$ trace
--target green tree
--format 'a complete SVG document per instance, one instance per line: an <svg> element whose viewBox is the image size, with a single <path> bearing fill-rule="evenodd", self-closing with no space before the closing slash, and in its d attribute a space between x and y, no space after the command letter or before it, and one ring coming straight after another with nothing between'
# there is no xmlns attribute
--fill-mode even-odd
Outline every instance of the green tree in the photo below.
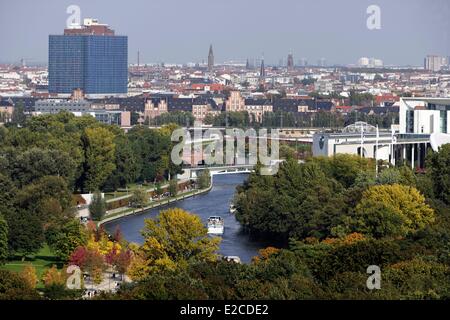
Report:
<svg viewBox="0 0 450 320"><path fill-rule="evenodd" d="M142 188L138 188L134 190L131 199L131 204L133 207L137 207L142 208L146 206L148 204L149 200L149 196L147 192L143 189Z"/></svg>
<svg viewBox="0 0 450 320"><path fill-rule="evenodd" d="M11 121L11 123L17 126L22 126L25 124L26 118L24 106L22 101L19 101L14 107L12 116Z"/></svg>
<svg viewBox="0 0 450 320"><path fill-rule="evenodd" d="M450 144L446 144L441 146L438 152L433 152L427 155L427 161L428 173L433 182L434 188L434 193L437 198L445 202L448 206L450 203Z"/></svg>
<svg viewBox="0 0 450 320"><path fill-rule="evenodd" d="M77 167L75 162L68 153L61 150L48 150L36 147L34 147L18 154L13 160L11 171L12 176L17 183L21 186L29 184L35 180L45 176L60 176L64 178L68 184L73 184Z"/></svg>
<svg viewBox="0 0 450 320"><path fill-rule="evenodd" d="M0 213L0 264L2 264L8 257L8 226L6 221L2 215Z"/></svg>
<svg viewBox="0 0 450 320"><path fill-rule="evenodd" d="M401 179L401 175L398 169L394 167L390 168L387 168L381 171L377 178L377 183L383 185L387 185L400 184Z"/></svg>
<svg viewBox="0 0 450 320"><path fill-rule="evenodd" d="M138 180L143 181L154 181L159 176L161 176L167 173L167 165L169 165L170 153L172 149L172 143L170 139L170 135L165 134L165 131L146 128L142 126L137 126L128 132L128 137L140 168L142 168L139 175ZM164 157L167 160L163 160Z"/></svg>
<svg viewBox="0 0 450 320"><path fill-rule="evenodd" d="M46 242L49 246L52 251L63 261L67 261L76 248L80 246L84 246L87 242L87 237L85 227L77 220L69 220L68 222L60 226L58 225L53 225L49 227L46 231Z"/></svg>
<svg viewBox="0 0 450 320"><path fill-rule="evenodd" d="M6 216L7 223L9 228L8 233L8 241L9 249L12 254L21 255L23 260L26 255L33 254L39 251L42 247L45 239L44 236L44 232L43 223L39 217L32 213L20 209L15 212Z"/></svg>
<svg viewBox="0 0 450 320"><path fill-rule="evenodd" d="M450 271L449 266L444 264L433 261L428 261L422 258L415 257L414 259L400 262L391 265L383 271L383 290L395 292L397 296L396 298L416 300L425 300L448 299L450 292Z"/></svg>
<svg viewBox="0 0 450 320"><path fill-rule="evenodd" d="M160 182L156 182L155 184L155 188L154 190L156 195L160 198L161 196L164 192L163 190Z"/></svg>
<svg viewBox="0 0 450 320"><path fill-rule="evenodd" d="M96 191L93 195L91 203L89 206L89 209L92 219L100 222L106 213L106 203L102 195L99 191Z"/></svg>
<svg viewBox="0 0 450 320"><path fill-rule="evenodd" d="M178 192L178 180L176 179L171 179L169 183L169 192L172 197L176 196Z"/></svg>
<svg viewBox="0 0 450 320"><path fill-rule="evenodd" d="M344 198L341 193L341 188L335 180L327 178L319 165L313 161L306 164L298 164L294 159L289 159L281 165L276 176L263 176L253 172L243 187L238 188L238 194L236 203L237 211L236 218L243 224L244 228L256 236L273 238L286 243L290 237L301 238L311 236L321 238L330 235L332 228L338 225L342 214L346 209Z"/></svg>
<svg viewBox="0 0 450 320"><path fill-rule="evenodd" d="M114 135L108 129L100 127L95 128L89 128L85 129L84 136L85 156L86 160L85 165L85 171L84 190L88 191L97 190L101 187L109 176L115 169L115 165L114 161L115 153Z"/></svg>
<svg viewBox="0 0 450 320"><path fill-rule="evenodd" d="M105 184L106 189L112 190L116 190L120 187L124 188L127 184L135 182L139 176L141 169L137 158L130 143L130 142L126 136L121 136L116 138L115 165L115 169L109 177Z"/></svg>
<svg viewBox="0 0 450 320"><path fill-rule="evenodd" d="M14 209L14 204L16 196L17 190L17 188L9 177L0 172L0 215L1 213L5 215L9 212Z"/></svg>
<svg viewBox="0 0 450 320"><path fill-rule="evenodd" d="M417 231L434 222L435 218L434 211L425 202L425 198L420 194L418 190L412 187L395 184L393 185L386 185L374 186L365 191L361 201L356 207L356 230L373 236L377 238L403 236Z"/></svg>
<svg viewBox="0 0 450 320"><path fill-rule="evenodd" d="M198 179L198 185L199 189L205 189L209 187L211 182L211 177L209 169L205 169L199 174Z"/></svg>

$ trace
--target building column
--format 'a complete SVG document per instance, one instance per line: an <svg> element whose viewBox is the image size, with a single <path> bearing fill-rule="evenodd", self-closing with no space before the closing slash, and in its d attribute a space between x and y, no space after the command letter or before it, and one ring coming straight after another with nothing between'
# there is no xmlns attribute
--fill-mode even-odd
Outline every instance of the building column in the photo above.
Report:
<svg viewBox="0 0 450 320"><path fill-rule="evenodd" d="M394 167L396 164L396 147L393 143L392 145L392 149L391 153L392 151L391 158L391 163Z"/></svg>
<svg viewBox="0 0 450 320"><path fill-rule="evenodd" d="M411 167L413 171L415 167L414 168L415 156L415 146L413 143L412 147L411 156Z"/></svg>
<svg viewBox="0 0 450 320"><path fill-rule="evenodd" d="M403 144L403 148L402 151L403 149L402 160L404 163L405 165L406 163L407 157L406 150L406 146L407 145Z"/></svg>
<svg viewBox="0 0 450 320"><path fill-rule="evenodd" d="M418 165L419 169L422 167L421 158L422 160L422 144L419 143L418 145L417 156L418 159L417 160Z"/></svg>

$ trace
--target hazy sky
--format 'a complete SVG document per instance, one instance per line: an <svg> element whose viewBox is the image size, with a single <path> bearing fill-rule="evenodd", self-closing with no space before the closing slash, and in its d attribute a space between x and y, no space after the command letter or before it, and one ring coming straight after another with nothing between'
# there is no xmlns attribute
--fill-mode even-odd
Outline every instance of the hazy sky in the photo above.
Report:
<svg viewBox="0 0 450 320"><path fill-rule="evenodd" d="M92 17L110 25L119 35L128 35L129 63L135 63L138 49L141 53L141 62L200 62L207 59L208 45L212 42L217 62L258 57L264 52L266 62L276 64L292 50L295 62L304 56L313 65L321 57L326 58L329 64L343 64L356 63L358 58L365 56L383 59L386 64L409 65L422 65L424 56L429 53L450 55L450 0L232 0L130 0L124 1L94 0L0 0L0 62L16 62L23 58L37 62L47 62L48 34L62 34L67 19L66 8L72 4L81 6L81 19ZM366 26L366 9L371 3L381 7L381 30L368 30Z"/></svg>

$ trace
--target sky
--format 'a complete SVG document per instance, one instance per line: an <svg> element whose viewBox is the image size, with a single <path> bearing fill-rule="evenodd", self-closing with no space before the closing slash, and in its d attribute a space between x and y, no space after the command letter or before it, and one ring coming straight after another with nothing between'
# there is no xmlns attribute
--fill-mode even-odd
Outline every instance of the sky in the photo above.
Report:
<svg viewBox="0 0 450 320"><path fill-rule="evenodd" d="M216 62L260 58L264 52L266 64L277 64L282 59L286 60L288 53L293 52L295 63L301 58L306 58L310 64L315 64L319 58L325 58L328 64L355 64L360 57L374 57L382 60L388 65L423 65L423 59L427 54L450 55L450 0L238 0L75 0L0 0L0 62L17 63L22 58L31 63L46 63L48 58L48 34L62 34L69 16L66 12L68 5L78 5L81 10L81 18L97 18L102 23L109 24L116 34L128 36L129 63L136 63L138 49L141 63L181 63L206 61L209 47L212 43ZM369 5L379 5L381 12L381 30L368 30L366 22L369 16L366 11Z"/></svg>

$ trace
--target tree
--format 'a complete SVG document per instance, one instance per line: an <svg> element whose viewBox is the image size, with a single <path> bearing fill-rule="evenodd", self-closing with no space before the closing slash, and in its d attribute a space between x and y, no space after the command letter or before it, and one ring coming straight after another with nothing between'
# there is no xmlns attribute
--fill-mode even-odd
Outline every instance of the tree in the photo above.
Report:
<svg viewBox="0 0 450 320"><path fill-rule="evenodd" d="M323 157L319 157L310 159L311 162L315 162L319 164L326 176L334 178L345 187L349 187L353 185L357 176L360 172L365 171L371 173L375 176L375 162L371 159L362 158L359 156L344 154L338 154L331 158Z"/></svg>
<svg viewBox="0 0 450 320"><path fill-rule="evenodd" d="M69 260L69 264L71 265L75 265L83 269L86 263L87 251L86 247L82 246L79 246L74 250L70 256Z"/></svg>
<svg viewBox="0 0 450 320"><path fill-rule="evenodd" d="M165 134L166 130L154 130L141 126L137 126L129 131L128 136L132 148L137 160L139 167L141 168L138 179L140 181L154 181L157 176L161 176L166 173L168 168L164 166L169 165L170 154L172 149L172 143L169 135ZM163 160L164 156L166 160Z"/></svg>
<svg viewBox="0 0 450 320"><path fill-rule="evenodd" d="M12 254L18 254L24 259L26 255L32 254L38 252L41 248L45 240L44 233L43 224L39 217L20 208L15 214L10 214L6 217L9 229L8 234L8 241L9 249Z"/></svg>
<svg viewBox="0 0 450 320"><path fill-rule="evenodd" d="M156 194L158 197L159 199L161 196L164 192L161 186L161 183L160 182L156 182L155 186L155 190L154 190Z"/></svg>
<svg viewBox="0 0 450 320"><path fill-rule="evenodd" d="M9 254L8 251L8 226L6 221L2 215L0 213L0 264L1 264L7 259Z"/></svg>
<svg viewBox="0 0 450 320"><path fill-rule="evenodd" d="M158 270L173 270L186 267L190 261L215 261L217 258L216 253L220 239L208 237L207 230L198 216L189 213L181 209L175 208L163 211L154 219L146 219L144 228L142 234L145 240L144 244L139 249L138 253L143 261L142 267L149 272L154 272Z"/></svg>
<svg viewBox="0 0 450 320"><path fill-rule="evenodd" d="M108 129L100 127L85 129L83 138L85 151L85 159L86 157L85 165L84 190L88 191L97 190L101 187L109 176L115 169L115 152L114 135Z"/></svg>
<svg viewBox="0 0 450 320"><path fill-rule="evenodd" d="M417 231L434 222L435 218L434 211L425 202L425 198L420 194L418 190L412 187L395 184L393 185L383 185L371 187L363 193L362 199L356 207L356 219L355 224L356 230L373 236L377 238L404 236Z"/></svg>
<svg viewBox="0 0 450 320"><path fill-rule="evenodd" d="M134 190L131 198L131 206L141 208L145 207L148 203L149 201L149 197L147 193L144 189L140 188L138 188Z"/></svg>
<svg viewBox="0 0 450 320"><path fill-rule="evenodd" d="M9 212L14 209L14 202L16 197L17 189L13 182L12 181L9 177L0 172L0 214L4 214L6 216L8 212Z"/></svg>
<svg viewBox="0 0 450 320"><path fill-rule="evenodd" d="M36 290L34 290L26 280L18 274L14 272L0 269L0 300L37 300L41 299L40 296Z"/></svg>
<svg viewBox="0 0 450 320"><path fill-rule="evenodd" d="M211 182L211 178L210 174L209 169L205 169L199 174L198 179L198 185L199 189L205 189L209 187Z"/></svg>
<svg viewBox="0 0 450 320"><path fill-rule="evenodd" d="M46 242L54 253L63 261L67 261L76 248L82 246L86 244L87 240L86 232L84 226L77 220L70 220L70 221L61 226L55 225L50 227L46 232Z"/></svg>
<svg viewBox="0 0 450 320"><path fill-rule="evenodd" d="M12 166L11 170L12 176L17 183L21 186L27 185L40 178L46 176L59 176L64 177L66 183L73 184L77 167L75 162L67 152L60 150L46 150L38 147L37 146L20 153L15 157L10 165Z"/></svg>
<svg viewBox="0 0 450 320"><path fill-rule="evenodd" d="M29 285L31 288L35 289L38 282L38 278L36 272L36 270L32 264L28 263L24 268L21 273L21 275Z"/></svg>
<svg viewBox="0 0 450 320"><path fill-rule="evenodd" d="M90 249L86 251L86 256L84 264L84 270L87 271L96 284L100 284L103 278L103 273L106 267L104 258L98 250Z"/></svg>
<svg viewBox="0 0 450 320"><path fill-rule="evenodd" d="M19 101L15 106L13 110L11 121L11 123L17 126L22 126L24 125L26 120L26 116L24 110L24 106L22 101Z"/></svg>
<svg viewBox="0 0 450 320"><path fill-rule="evenodd" d="M432 260L431 261L418 257L416 257L410 260L399 262L391 265L383 271L383 290L392 291L399 297L403 299L419 300L442 299L447 299L450 293L450 271L449 266Z"/></svg>
<svg viewBox="0 0 450 320"><path fill-rule="evenodd" d="M448 205L450 204L450 144L446 144L441 146L438 152L433 152L428 154L426 162L427 162L428 172L429 176L430 176L434 186L434 193L436 197Z"/></svg>
<svg viewBox="0 0 450 320"><path fill-rule="evenodd" d="M114 259L112 261L112 265L116 268L117 272L122 275L126 274L130 265L132 257L132 254L130 250L121 250L120 252L114 255Z"/></svg>
<svg viewBox="0 0 450 320"><path fill-rule="evenodd" d="M172 197L175 197L177 195L178 189L178 183L177 179L171 179L169 183L169 192Z"/></svg>
<svg viewBox="0 0 450 320"><path fill-rule="evenodd" d="M44 224L63 220L68 217L72 218L71 210L72 204L72 196L70 191L64 178L56 176L45 176L24 187L17 192L16 201L16 206L28 212L26 214L34 215Z"/></svg>
<svg viewBox="0 0 450 320"><path fill-rule="evenodd" d="M243 224L244 228L255 236L263 238L269 237L285 243L292 237L301 239L310 236L321 238L329 236L333 227L339 224L341 216L346 209L344 198L341 193L342 187L333 179L329 179L322 170L320 165L314 162L299 164L293 159L289 159L280 166L277 174L272 176L263 176L258 173L252 173L246 183L238 189L238 194L236 203L237 211L236 218Z"/></svg>
<svg viewBox="0 0 450 320"><path fill-rule="evenodd" d="M393 167L394 168L387 168L381 171L377 178L377 183L383 185L387 185L400 184L401 176L399 171L397 168Z"/></svg>
<svg viewBox="0 0 450 320"><path fill-rule="evenodd" d="M124 187L128 184L136 181L141 171L140 164L134 152L129 140L126 136L119 136L115 142L116 146L115 157L115 164L116 168L108 178L108 179L105 183L105 188L111 190L115 190L120 187Z"/></svg>
<svg viewBox="0 0 450 320"><path fill-rule="evenodd" d="M96 191L93 195L91 204L89 205L89 209L92 219L97 221L101 221L106 213L106 203L102 196L102 194L98 191Z"/></svg>

